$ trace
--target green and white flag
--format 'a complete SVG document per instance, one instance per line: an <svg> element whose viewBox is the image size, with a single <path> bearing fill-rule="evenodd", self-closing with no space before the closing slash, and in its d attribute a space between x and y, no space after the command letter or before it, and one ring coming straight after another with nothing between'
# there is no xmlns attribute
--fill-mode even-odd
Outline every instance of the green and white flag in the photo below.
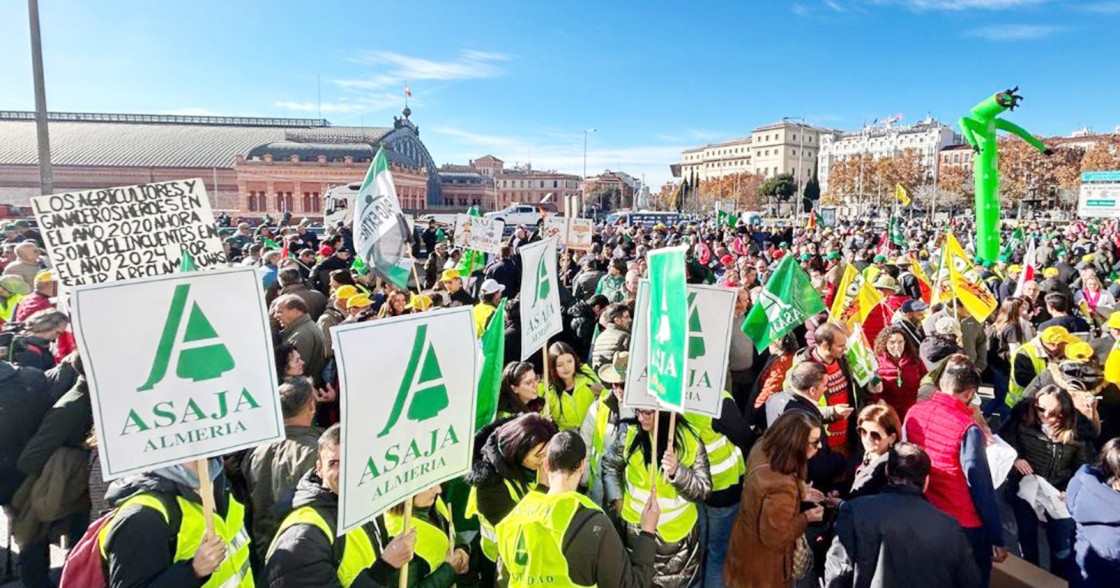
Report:
<svg viewBox="0 0 1120 588"><path fill-rule="evenodd" d="M551 238L522 246L518 249L522 260L522 274L520 298L520 307L522 348L521 352L523 360L527 359L543 347L551 336L563 331L562 314L559 298L559 284L557 278L557 238Z"/></svg>
<svg viewBox="0 0 1120 588"><path fill-rule="evenodd" d="M684 405L685 412L719 418L721 414L730 348L734 308L737 296L736 291L725 287L688 285L686 289L688 304L688 383ZM635 303L630 350L630 361L626 376L626 393L621 406L628 408L657 409L657 400L648 393L648 334L650 282L642 280L639 285Z"/></svg>
<svg viewBox="0 0 1120 588"><path fill-rule="evenodd" d="M800 267L792 255L788 255L783 258L763 289L760 298L751 309L743 324L742 331L755 343L757 350L762 351L773 341L785 335L798 325L802 324L811 316L825 310L825 306L819 294L814 288L809 277Z"/></svg>
<svg viewBox="0 0 1120 588"><path fill-rule="evenodd" d="M476 414L477 350L471 307L459 307L331 328L340 384L342 435L338 532L340 536L425 489L465 474L471 465Z"/></svg>
<svg viewBox="0 0 1120 588"><path fill-rule="evenodd" d="M259 280L253 267L202 272L196 271L131 280L79 286L71 290L73 326L86 371L103 475L107 479L229 453L285 438L272 349L272 337ZM122 323L120 309L128 309L129 324Z"/></svg>
<svg viewBox="0 0 1120 588"><path fill-rule="evenodd" d="M648 342L648 389L662 407L679 413L683 412L687 379L688 337L688 308L686 282L685 255L686 246L658 249L648 254L650 285L649 322L645 329Z"/></svg>
<svg viewBox="0 0 1120 588"><path fill-rule="evenodd" d="M400 207L384 147L380 147L353 202L355 208L353 234L354 242L358 257L364 260L366 265L382 277L402 288L407 288L412 266L412 259L407 255L410 232L408 223Z"/></svg>
<svg viewBox="0 0 1120 588"><path fill-rule="evenodd" d="M505 348L504 322L506 300L502 300L497 307L481 337L480 363L477 396L475 431L479 430L494 421L500 394Z"/></svg>
<svg viewBox="0 0 1120 588"><path fill-rule="evenodd" d="M905 246L905 237L898 217L892 214L889 221L889 236L890 242L896 246L901 247Z"/></svg>
<svg viewBox="0 0 1120 588"><path fill-rule="evenodd" d="M868 345L863 334L861 325L857 325L853 333L848 339L847 344L846 357L852 376L860 386L866 386L877 375L878 365L874 352Z"/></svg>

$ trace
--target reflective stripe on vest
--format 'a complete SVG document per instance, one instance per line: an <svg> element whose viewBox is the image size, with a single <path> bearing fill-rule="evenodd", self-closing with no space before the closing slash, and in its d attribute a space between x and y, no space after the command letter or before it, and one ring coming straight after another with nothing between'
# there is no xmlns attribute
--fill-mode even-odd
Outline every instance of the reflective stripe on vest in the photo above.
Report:
<svg viewBox="0 0 1120 588"><path fill-rule="evenodd" d="M341 585L345 588L351 585L360 574L376 562L376 553L368 535L363 528L357 528L344 535L342 556L337 568L337 576ZM310 525L320 528L333 546L335 539L335 531L317 510L308 505L297 509L288 515L281 524L269 549L266 561L270 559L277 544L276 539L289 527L300 524Z"/></svg>
<svg viewBox="0 0 1120 588"><path fill-rule="evenodd" d="M434 505L436 511L447 523L449 530L442 529L431 521L415 516L411 517L411 526L417 530L417 538L415 546L415 554L428 563L429 573L433 572L445 561L452 546L449 539L449 534L454 536L454 529L449 512L443 500L437 496ZM384 517L386 529L390 537L395 537L401 534L403 530L403 515L389 511L385 513Z"/></svg>
<svg viewBox="0 0 1120 588"><path fill-rule="evenodd" d="M249 536L245 527L244 508L233 496L229 494L227 515L224 519L218 513L214 513L214 532L226 544L227 556L213 573L202 588L252 588L254 584L249 559L250 543ZM182 518L176 539L177 547L172 562L191 560L200 545L205 531L205 522L201 505L189 501L180 496L175 497L182 514ZM106 540L111 529L116 523L121 512L133 505L157 510L168 523L170 518L167 509L160 499L150 494L142 493L129 498L119 505L113 519L100 530L99 541L102 556L106 561L108 557Z"/></svg>
<svg viewBox="0 0 1120 588"><path fill-rule="evenodd" d="M498 553L497 538L495 528L477 509L477 487L472 486L464 512L466 518L477 516L480 524L480 544L484 555L492 562L497 562ZM528 492L528 488L523 492L519 490L517 485L508 480L503 480L508 492L515 503L520 501L523 496Z"/></svg>
<svg viewBox="0 0 1120 588"><path fill-rule="evenodd" d="M698 510L696 504L680 496L672 485L664 480L664 476L658 469L656 479L657 493L661 514L657 527L657 533L662 540L673 544L682 540L693 530L698 518ZM622 517L625 522L636 525L640 522L640 514L650 495L649 467L645 462L641 450L635 450L628 458L626 472L626 490L623 502ZM692 466L695 460L698 442L693 433L682 431L683 447L676 448L680 466ZM630 448L637 433L637 426L628 427L624 448Z"/></svg>
<svg viewBox="0 0 1120 588"><path fill-rule="evenodd" d="M1005 399L1006 406L1013 407L1023 398L1025 387L1016 383L1015 372L1015 359L1019 353L1026 354L1030 359L1035 371L1035 377L1038 377L1046 368L1046 358L1045 353L1040 347L1040 340L1036 338L1019 348L1016 353L1012 356L1011 363L1011 377L1009 382L1008 393Z"/></svg>
<svg viewBox="0 0 1120 588"><path fill-rule="evenodd" d="M710 468L710 473L714 492L730 488L739 483L746 470L745 463L740 448L732 443L726 436L716 432L712 425L712 418L702 415L685 413L684 417L696 430L707 452ZM723 398L728 399L732 398L729 392L723 391Z"/></svg>
<svg viewBox="0 0 1120 588"><path fill-rule="evenodd" d="M568 492L552 495L536 492L532 492L524 498L496 528L499 539L498 543L503 567L508 571L508 587L515 588L546 585L550 588L572 588L579 587L570 579L568 562L562 551L563 540L574 516L581 507L599 511L599 507L589 498L576 492Z"/></svg>
<svg viewBox="0 0 1120 588"><path fill-rule="evenodd" d="M575 375L573 390L570 394L565 391L557 391L556 386L550 384L545 390L546 401L549 406L552 418L560 430L578 430L591 405L597 397L591 387L598 381L585 372L580 372Z"/></svg>

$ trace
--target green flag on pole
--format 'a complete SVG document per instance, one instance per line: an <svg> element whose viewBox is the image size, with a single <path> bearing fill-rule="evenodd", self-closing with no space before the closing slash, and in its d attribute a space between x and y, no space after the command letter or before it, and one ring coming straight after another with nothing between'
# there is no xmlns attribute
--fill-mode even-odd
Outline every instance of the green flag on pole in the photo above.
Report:
<svg viewBox="0 0 1120 588"><path fill-rule="evenodd" d="M353 233L357 256L371 269L387 280L402 288L407 288L413 261L408 255L409 231L407 222L399 204L389 164L384 147L380 147L363 181L354 202L355 211Z"/></svg>
<svg viewBox="0 0 1120 588"><path fill-rule="evenodd" d="M717 210L717 223L720 225L724 225L730 228L735 228L737 224L738 217L739 216L731 212L725 212L721 210Z"/></svg>
<svg viewBox="0 0 1120 588"><path fill-rule="evenodd" d="M896 246L901 247L905 246L905 238L897 216L893 215L890 218L890 227L889 234L890 242Z"/></svg>
<svg viewBox="0 0 1120 588"><path fill-rule="evenodd" d="M684 393L687 382L688 330L688 308L685 261L686 246L658 249L648 254L650 285L650 319L648 323L648 381L650 394L658 399L660 405L678 412L683 412Z"/></svg>
<svg viewBox="0 0 1120 588"><path fill-rule="evenodd" d="M760 300L752 307L743 324L742 331L754 342L758 350L762 351L773 341L783 336L811 316L825 310L824 302L813 286L808 275L802 270L792 255L786 255L781 261L762 291Z"/></svg>
<svg viewBox="0 0 1120 588"><path fill-rule="evenodd" d="M351 266L351 270L355 273L362 277L366 276L369 272L368 268L365 264L360 257L355 257L352 262Z"/></svg>
<svg viewBox="0 0 1120 588"><path fill-rule="evenodd" d="M501 385L505 349L504 316L506 301L502 300L490 319L489 323L481 338L483 358L478 380L475 426L475 432L494 421L496 415Z"/></svg>

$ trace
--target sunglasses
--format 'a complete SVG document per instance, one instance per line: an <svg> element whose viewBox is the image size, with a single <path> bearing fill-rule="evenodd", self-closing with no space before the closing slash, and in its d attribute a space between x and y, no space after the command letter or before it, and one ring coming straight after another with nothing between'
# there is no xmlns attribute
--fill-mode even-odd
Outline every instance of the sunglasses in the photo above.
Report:
<svg viewBox="0 0 1120 588"><path fill-rule="evenodd" d="M624 389L626 383L622 382L613 382L615 383L610 383L611 390L616 389Z"/></svg>
<svg viewBox="0 0 1120 588"><path fill-rule="evenodd" d="M877 443L883 440L883 435L877 431L873 431L859 426L858 431L861 436L866 436L870 438L873 442Z"/></svg>

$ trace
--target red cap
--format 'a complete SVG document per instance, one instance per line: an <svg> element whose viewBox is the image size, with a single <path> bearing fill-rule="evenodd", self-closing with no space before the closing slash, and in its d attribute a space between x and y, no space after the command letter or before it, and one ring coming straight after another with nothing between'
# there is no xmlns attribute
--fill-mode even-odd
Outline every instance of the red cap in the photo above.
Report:
<svg viewBox="0 0 1120 588"><path fill-rule="evenodd" d="M323 256L330 256L334 254L334 249L328 245L323 245L319 250L319 254Z"/></svg>
<svg viewBox="0 0 1120 588"><path fill-rule="evenodd" d="M721 257L720 261L724 266L731 265L736 261L732 256L728 254Z"/></svg>

